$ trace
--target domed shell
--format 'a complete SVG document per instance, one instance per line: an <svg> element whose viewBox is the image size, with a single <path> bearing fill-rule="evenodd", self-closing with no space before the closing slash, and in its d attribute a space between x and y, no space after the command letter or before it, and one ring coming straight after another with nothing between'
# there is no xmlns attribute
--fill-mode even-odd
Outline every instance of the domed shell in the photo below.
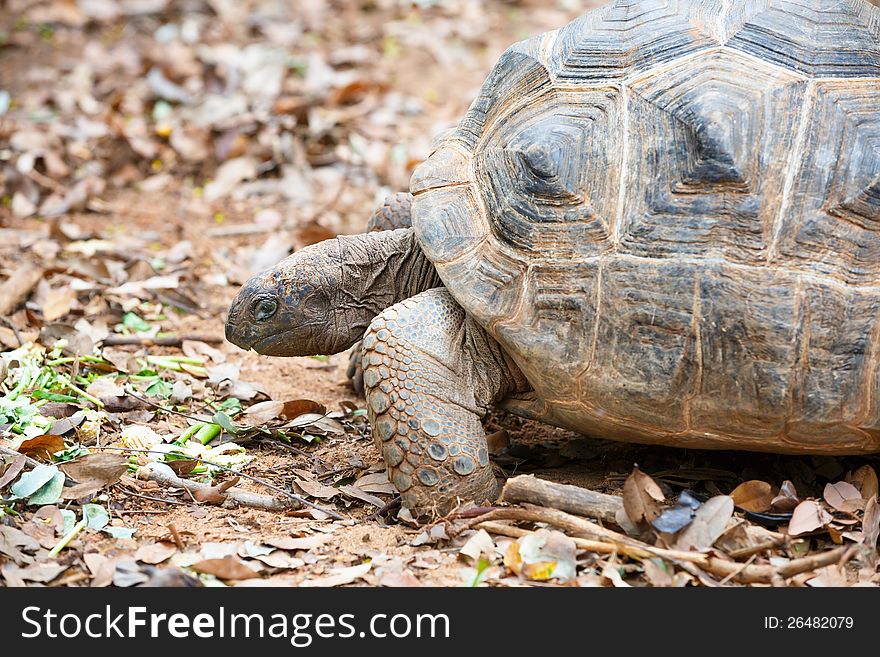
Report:
<svg viewBox="0 0 880 657"><path fill-rule="evenodd" d="M533 385L546 420L581 431L626 440L795 452L880 451L880 378L878 374L880 265L880 10L863 0L617 0L558 30L512 46L501 58L462 121L412 177L414 226L422 247L459 303L507 348Z"/></svg>

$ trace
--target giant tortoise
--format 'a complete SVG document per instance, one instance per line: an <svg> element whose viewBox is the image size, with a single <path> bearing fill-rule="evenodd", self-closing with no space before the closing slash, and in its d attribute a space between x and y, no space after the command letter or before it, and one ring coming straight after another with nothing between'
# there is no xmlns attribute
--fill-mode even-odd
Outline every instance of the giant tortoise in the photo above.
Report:
<svg viewBox="0 0 880 657"><path fill-rule="evenodd" d="M682 447L810 454L852 454L880 452L880 9L862 0L618 0L550 33L516 44L503 54L458 127L441 138L411 178L411 195L392 199L373 219L380 231L333 239L303 249L247 282L228 312L227 339L268 355L297 356L340 352L363 338L363 378L373 434L405 506L421 511L444 510L458 499L490 499L496 487L480 419L491 405L591 436Z"/></svg>

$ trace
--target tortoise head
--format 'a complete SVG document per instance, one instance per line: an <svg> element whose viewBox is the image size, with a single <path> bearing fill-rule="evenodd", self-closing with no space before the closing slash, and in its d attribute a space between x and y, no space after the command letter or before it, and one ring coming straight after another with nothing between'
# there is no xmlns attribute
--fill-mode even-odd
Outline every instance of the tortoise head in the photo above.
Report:
<svg viewBox="0 0 880 657"><path fill-rule="evenodd" d="M345 314L339 304L342 265L336 240L329 240L306 248L286 258L273 267L250 278L241 289L230 307L226 324L226 339L244 349L252 349L261 354L277 356L302 356L336 353L353 344L360 336L345 330L345 323L339 315Z"/></svg>

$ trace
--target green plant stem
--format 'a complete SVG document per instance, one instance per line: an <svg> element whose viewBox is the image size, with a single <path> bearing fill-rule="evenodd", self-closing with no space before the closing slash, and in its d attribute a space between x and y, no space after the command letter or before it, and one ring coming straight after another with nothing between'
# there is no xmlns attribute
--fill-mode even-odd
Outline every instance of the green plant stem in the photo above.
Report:
<svg viewBox="0 0 880 657"><path fill-rule="evenodd" d="M83 519L76 524L52 549L48 554L49 557L55 557L79 534L88 522L84 516Z"/></svg>

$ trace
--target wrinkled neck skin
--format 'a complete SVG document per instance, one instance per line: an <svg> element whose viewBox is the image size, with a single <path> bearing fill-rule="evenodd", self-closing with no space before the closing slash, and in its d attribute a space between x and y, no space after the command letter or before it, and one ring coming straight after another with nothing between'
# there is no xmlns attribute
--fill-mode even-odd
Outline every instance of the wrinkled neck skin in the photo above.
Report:
<svg viewBox="0 0 880 657"><path fill-rule="evenodd" d="M341 236L336 239L339 251L341 277L337 286L335 311L340 317L339 341L331 353L337 353L349 348L360 339L371 321L381 312L392 305L429 289L443 285L432 263L426 258L418 244L413 229L400 229L354 236Z"/></svg>
<svg viewBox="0 0 880 657"><path fill-rule="evenodd" d="M230 309L227 324L227 339L246 350L252 348L263 354L281 356L302 356L337 353L350 347L359 340L374 317L387 307L428 289L443 286L438 275L419 247L412 228L350 236L342 236L307 247L290 256L274 267L253 277L244 285ZM272 298L277 304L277 311L270 317L261 319L257 303Z"/></svg>

